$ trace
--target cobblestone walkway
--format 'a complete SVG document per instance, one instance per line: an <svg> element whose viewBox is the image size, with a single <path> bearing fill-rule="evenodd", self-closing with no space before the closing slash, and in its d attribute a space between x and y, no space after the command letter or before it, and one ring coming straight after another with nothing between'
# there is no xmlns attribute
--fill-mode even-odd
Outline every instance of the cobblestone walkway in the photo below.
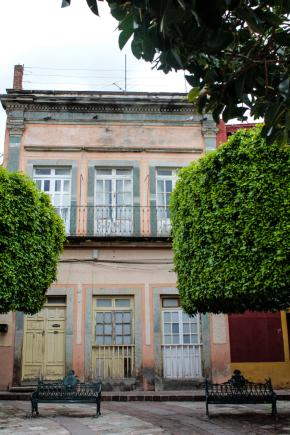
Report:
<svg viewBox="0 0 290 435"><path fill-rule="evenodd" d="M108 434L115 435L121 434L125 435L187 435L204 434L227 435L246 434L250 435L271 434L290 434L290 402L278 402L279 419L275 420L270 416L270 405L239 406L233 405L210 406L212 418L208 419L205 415L205 403L199 402L102 402L102 416L97 419L93 417L96 408L90 405L80 405L40 404L39 408L41 416L37 418L30 418L30 403L17 401L0 401L0 435L104 435Z"/></svg>

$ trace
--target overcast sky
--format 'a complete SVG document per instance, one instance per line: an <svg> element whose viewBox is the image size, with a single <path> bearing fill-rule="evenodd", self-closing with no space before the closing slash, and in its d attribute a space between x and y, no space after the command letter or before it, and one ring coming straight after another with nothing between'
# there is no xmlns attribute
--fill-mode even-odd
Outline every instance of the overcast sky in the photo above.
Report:
<svg viewBox="0 0 290 435"><path fill-rule="evenodd" d="M31 89L111 90L124 89L124 59L127 54L127 91L159 91L182 92L186 91L183 73L166 75L153 69L151 64L136 60L131 53L129 44L121 53L118 47L118 37L119 33L116 29L117 23L111 16L106 2L99 2L100 18L92 14L87 6L86 0L71 0L71 7L61 8L61 0L0 0L0 9L1 23L0 30L1 52L0 92L5 93L7 88L11 88L13 81L13 68L15 64L23 64L25 69L24 88ZM3 146L6 115L1 105L0 114L0 154L3 150Z"/></svg>

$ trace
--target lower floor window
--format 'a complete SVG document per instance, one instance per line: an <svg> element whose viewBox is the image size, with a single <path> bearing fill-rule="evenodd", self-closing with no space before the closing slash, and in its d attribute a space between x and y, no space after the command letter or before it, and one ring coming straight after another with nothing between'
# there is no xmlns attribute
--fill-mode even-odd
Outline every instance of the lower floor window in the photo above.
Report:
<svg viewBox="0 0 290 435"><path fill-rule="evenodd" d="M200 315L190 316L183 311L179 306L179 298L164 298L162 301L162 339L163 361L163 377L176 379L201 377L201 342L200 319Z"/></svg>
<svg viewBox="0 0 290 435"><path fill-rule="evenodd" d="M135 353L134 345L133 322L133 298L124 297L104 298L95 298L94 309L94 327L93 334L94 338L93 351L93 371L98 377L107 378L124 378L133 376Z"/></svg>

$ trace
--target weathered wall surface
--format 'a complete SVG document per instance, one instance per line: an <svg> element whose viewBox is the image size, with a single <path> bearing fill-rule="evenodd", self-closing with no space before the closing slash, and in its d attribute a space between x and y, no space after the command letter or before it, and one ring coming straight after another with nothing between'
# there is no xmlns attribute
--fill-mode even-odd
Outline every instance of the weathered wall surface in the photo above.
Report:
<svg viewBox="0 0 290 435"><path fill-rule="evenodd" d="M0 389L5 389L12 384L13 376L13 364L14 342L14 335L15 331L14 324L14 317L13 313L7 313L9 314L0 315L0 324L8 324L8 332L0 332Z"/></svg>
<svg viewBox="0 0 290 435"><path fill-rule="evenodd" d="M209 114L206 119L194 113L193 106L187 103L184 95L143 94L69 93L44 91L39 93L14 91L2 98L9 114L5 147L5 163L10 170L21 170L33 176L34 166L71 166L72 181L71 202L72 207L94 206L94 173L96 167L132 167L134 191L134 207L156 207L156 168L179 168L198 158L208 149L214 149L216 142L216 129ZM169 243L146 245L135 241L127 242L126 247L120 242L95 243L93 248L88 237L87 241L65 249L59 265L57 281L48 291L48 295L65 295L67 303L66 350L67 369L73 367L82 379L89 375L92 350L92 300L99 295L129 295L134 297L135 311L136 366L146 388L154 388L154 377L162 375L161 334L161 297L168 295L177 296L176 279L172 263L172 254ZM228 335L222 343L213 330L208 316L202 316L203 343L203 372L210 376L211 366L217 366L216 374L228 367ZM14 337L5 354L5 361L9 367L4 374L6 386L12 377L13 363L10 359L14 352L14 381L19 382L21 378L21 360L23 337L23 315L17 313L15 335L13 328L14 320L9 318L9 329ZM152 236L154 226L148 209L142 215L138 237ZM75 218L75 236L86 237L88 233L89 221L85 213ZM0 342L0 351L7 347ZM210 345L212 339L217 341Z"/></svg>

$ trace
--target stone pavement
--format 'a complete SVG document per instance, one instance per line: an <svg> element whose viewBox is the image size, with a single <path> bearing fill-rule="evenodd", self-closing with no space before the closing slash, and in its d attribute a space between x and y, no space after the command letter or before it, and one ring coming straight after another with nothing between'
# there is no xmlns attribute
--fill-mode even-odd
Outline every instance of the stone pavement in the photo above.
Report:
<svg viewBox="0 0 290 435"><path fill-rule="evenodd" d="M270 415L270 405L222 405L218 406L210 405L211 418L209 420L205 415L205 402L151 402L147 401L141 402L102 402L102 415L99 419L94 418L95 407L91 405L79 404L40 404L39 409L41 416L37 418L30 418L30 402L18 401L0 401L0 435L105 435L109 434L114 435L197 435L227 435L246 434L250 435L271 434L290 434L290 406L289 402L278 401L278 408L279 417L276 421Z"/></svg>

